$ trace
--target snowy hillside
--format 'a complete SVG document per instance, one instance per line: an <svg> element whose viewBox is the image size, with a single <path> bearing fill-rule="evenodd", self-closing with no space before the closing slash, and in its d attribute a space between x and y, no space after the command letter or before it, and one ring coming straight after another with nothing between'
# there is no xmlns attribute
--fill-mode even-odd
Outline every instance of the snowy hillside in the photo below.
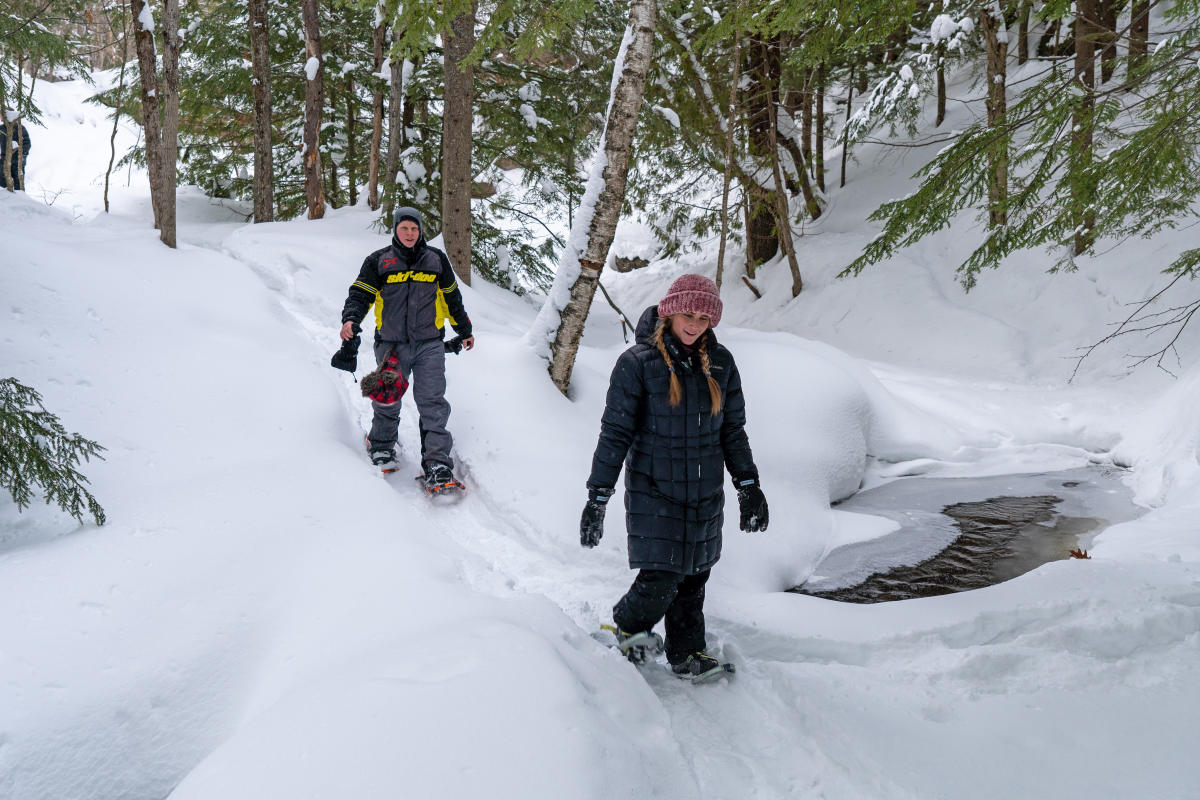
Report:
<svg viewBox="0 0 1200 800"><path fill-rule="evenodd" d="M973 220L851 281L834 278L871 235L860 221L881 197L903 193L916 162L869 151L829 213L800 240L807 291L792 301L784 262L760 270L761 301L731 280L718 336L735 354L746 385L750 438L773 514L766 534L743 534L727 513L724 555L708 588L709 646L738 664L738 675L708 686L687 686L660 667L639 671L591 637L631 580L619 513L594 552L578 547L578 521L610 368L625 345L611 308L595 305L568 399L559 395L524 339L539 307L479 281L463 293L477 333L476 350L447 358L456 456L471 491L459 505L433 507L414 484L418 430L410 408L401 417L405 469L384 479L365 461L360 442L371 412L347 374L329 369L345 292L365 254L384 243L367 209L343 209L322 220L246 225L243 210L182 192L179 251L165 249L150 226L144 175L115 182L112 215L99 213L108 129L99 110L78 103L88 89L69 83L41 86L47 127L33 130L28 195L0 193L1 371L37 388L66 425L106 446L105 460L85 467L110 522L99 529L40 506L21 513L0 499L0 798L30 798L794 798L1198 798L1200 640L1198 346L1181 346L1177 379L1151 367L1129 372L1126 347L1100 349L1071 385L1072 357L1157 284L1156 254L1196 244L1193 230L1111 253L1066 275L1047 275L1036 253L985 276L969 296L953 280ZM1057 561L985 590L893 603L853 606L782 591L814 575L837 546L893 535L882 518L832 509L830 502L903 475L970 476L1029 472L1130 463L1124 480L1147 513L1089 541L1090 560ZM714 272L709 253L603 278L620 306L635 316L682 271Z"/></svg>

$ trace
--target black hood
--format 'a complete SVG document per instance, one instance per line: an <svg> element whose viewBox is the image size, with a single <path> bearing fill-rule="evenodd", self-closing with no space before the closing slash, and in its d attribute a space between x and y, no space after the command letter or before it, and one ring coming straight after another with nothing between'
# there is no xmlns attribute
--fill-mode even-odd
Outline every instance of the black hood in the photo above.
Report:
<svg viewBox="0 0 1200 800"><path fill-rule="evenodd" d="M412 264L426 247L423 217L417 209L410 207L401 207L396 209L393 215L393 220L391 244L394 251L408 264ZM401 243L395 231L396 226L404 219L410 219L416 222L420 231L419 237L413 248L408 248Z"/></svg>

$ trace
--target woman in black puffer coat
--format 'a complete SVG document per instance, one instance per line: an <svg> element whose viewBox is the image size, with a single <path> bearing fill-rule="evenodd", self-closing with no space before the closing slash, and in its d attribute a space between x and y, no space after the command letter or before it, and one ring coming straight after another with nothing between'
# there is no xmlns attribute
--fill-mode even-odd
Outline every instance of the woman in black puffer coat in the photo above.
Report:
<svg viewBox="0 0 1200 800"><path fill-rule="evenodd" d="M717 341L711 329L719 323L722 307L716 285L701 275L685 275L676 280L659 304L644 311L637 328L637 343L619 357L612 374L588 486L589 498L581 520L581 544L591 548L600 541L606 505L624 463L629 566L640 571L629 591L613 608L618 646L638 664L662 646L651 630L665 616L667 658L677 674L695 677L720 666L706 653L703 611L704 586L721 553L725 472L732 474L739 498L742 530L759 531L767 528L768 511L745 430L745 407L740 377L731 353Z"/></svg>

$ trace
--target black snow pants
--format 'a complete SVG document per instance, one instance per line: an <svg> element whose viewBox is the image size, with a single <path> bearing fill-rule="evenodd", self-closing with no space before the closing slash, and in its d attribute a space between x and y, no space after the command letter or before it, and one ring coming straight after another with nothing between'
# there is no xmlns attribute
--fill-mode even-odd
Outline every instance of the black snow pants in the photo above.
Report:
<svg viewBox="0 0 1200 800"><path fill-rule="evenodd" d="M703 608L705 585L711 572L707 570L691 575L659 570L641 569L627 593L614 605L613 618L618 628L631 633L651 630L665 616L665 644L668 661L673 664L683 663L690 654L703 651L706 647Z"/></svg>

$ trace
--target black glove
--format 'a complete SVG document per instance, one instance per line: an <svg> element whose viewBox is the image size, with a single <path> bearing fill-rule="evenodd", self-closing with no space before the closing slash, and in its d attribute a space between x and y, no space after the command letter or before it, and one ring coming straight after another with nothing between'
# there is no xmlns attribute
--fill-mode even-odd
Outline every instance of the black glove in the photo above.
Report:
<svg viewBox="0 0 1200 800"><path fill-rule="evenodd" d="M357 355L361 340L358 334L362 328L356 323L352 323L352 330L355 334L351 339L345 340L338 351L333 355L330 362L332 367L354 373L357 366Z"/></svg>
<svg viewBox="0 0 1200 800"><path fill-rule="evenodd" d="M761 490L757 477L735 480L740 512L740 530L750 532L760 532L766 530L769 522L769 512L766 498Z"/></svg>
<svg viewBox="0 0 1200 800"><path fill-rule="evenodd" d="M460 353L463 349L462 336L456 336L448 340L444 341L443 347L445 353L454 354Z"/></svg>
<svg viewBox="0 0 1200 800"><path fill-rule="evenodd" d="M580 530L580 537L581 547L592 548L599 544L603 533L603 526L607 503L613 493L613 489L589 489L588 500L581 515Z"/></svg>

